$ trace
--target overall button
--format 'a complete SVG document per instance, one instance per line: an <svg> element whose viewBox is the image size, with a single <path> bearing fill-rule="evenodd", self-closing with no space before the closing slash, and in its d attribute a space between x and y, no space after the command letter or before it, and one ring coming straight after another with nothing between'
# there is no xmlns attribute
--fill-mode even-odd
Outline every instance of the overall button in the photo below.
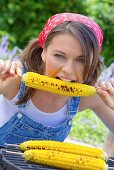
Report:
<svg viewBox="0 0 114 170"><path fill-rule="evenodd" d="M21 119L22 118L22 114L20 113L18 113L17 116L18 119Z"/></svg>
<svg viewBox="0 0 114 170"><path fill-rule="evenodd" d="M71 127L72 124L72 120L69 120L68 123Z"/></svg>

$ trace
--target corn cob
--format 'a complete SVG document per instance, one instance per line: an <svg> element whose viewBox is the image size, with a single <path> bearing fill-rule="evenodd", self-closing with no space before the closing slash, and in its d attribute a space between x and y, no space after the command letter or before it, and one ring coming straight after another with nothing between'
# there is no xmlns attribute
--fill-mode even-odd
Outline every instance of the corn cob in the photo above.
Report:
<svg viewBox="0 0 114 170"><path fill-rule="evenodd" d="M63 169L76 170L108 170L107 164L106 164L104 160L99 159L86 156L79 155L68 153L61 152L57 151L49 150L40 150L36 149L38 150L29 150L24 152L24 158L28 161L35 163L41 164L49 166L51 166Z"/></svg>
<svg viewBox="0 0 114 170"><path fill-rule="evenodd" d="M59 151L69 153L77 154L86 156L93 157L106 160L108 159L107 155L103 150L102 148L97 148L89 146L87 146L76 144L67 143L63 142L47 140L32 140L34 141L30 140L32 141L26 141L20 144L19 147L22 151L30 150L31 149L39 149Z"/></svg>
<svg viewBox="0 0 114 170"><path fill-rule="evenodd" d="M23 75L22 80L25 84L25 85L33 88L42 90L47 91L54 93L63 95L68 96L90 96L96 94L96 89L93 87L85 84L81 84L73 82L67 82L53 78L47 76L41 75L37 73L31 72L27 72L27 73Z"/></svg>

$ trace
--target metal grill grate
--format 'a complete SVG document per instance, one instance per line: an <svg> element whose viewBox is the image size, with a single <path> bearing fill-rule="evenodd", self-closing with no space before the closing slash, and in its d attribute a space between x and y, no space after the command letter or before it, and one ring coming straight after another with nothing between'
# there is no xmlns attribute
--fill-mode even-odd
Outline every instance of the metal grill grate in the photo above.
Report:
<svg viewBox="0 0 114 170"><path fill-rule="evenodd" d="M0 170L60 170L60 169L49 167L41 165L30 163L25 160L22 156L22 152L19 150L17 146L13 145L7 145L7 143L4 147L0 147Z"/></svg>
<svg viewBox="0 0 114 170"><path fill-rule="evenodd" d="M107 162L109 168L107 169L111 170L114 170L114 157L110 157Z"/></svg>

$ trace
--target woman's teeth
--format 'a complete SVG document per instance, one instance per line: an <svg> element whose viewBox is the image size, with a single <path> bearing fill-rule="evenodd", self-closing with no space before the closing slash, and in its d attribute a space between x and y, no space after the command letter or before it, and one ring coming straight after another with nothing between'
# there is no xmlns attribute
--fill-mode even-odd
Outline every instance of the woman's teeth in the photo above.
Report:
<svg viewBox="0 0 114 170"><path fill-rule="evenodd" d="M71 82L71 80L67 79L61 79L62 81Z"/></svg>
<svg viewBox="0 0 114 170"><path fill-rule="evenodd" d="M68 82L75 82L69 79L56 77L56 79L57 79Z"/></svg>

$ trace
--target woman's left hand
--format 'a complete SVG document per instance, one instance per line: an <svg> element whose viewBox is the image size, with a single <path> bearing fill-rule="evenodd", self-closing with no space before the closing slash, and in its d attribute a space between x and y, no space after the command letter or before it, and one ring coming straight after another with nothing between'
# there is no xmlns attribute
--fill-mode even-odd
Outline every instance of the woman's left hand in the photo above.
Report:
<svg viewBox="0 0 114 170"><path fill-rule="evenodd" d="M106 83L102 81L98 83L97 88L96 86L97 93L107 106L114 110L114 79L112 80L111 80L107 82Z"/></svg>

